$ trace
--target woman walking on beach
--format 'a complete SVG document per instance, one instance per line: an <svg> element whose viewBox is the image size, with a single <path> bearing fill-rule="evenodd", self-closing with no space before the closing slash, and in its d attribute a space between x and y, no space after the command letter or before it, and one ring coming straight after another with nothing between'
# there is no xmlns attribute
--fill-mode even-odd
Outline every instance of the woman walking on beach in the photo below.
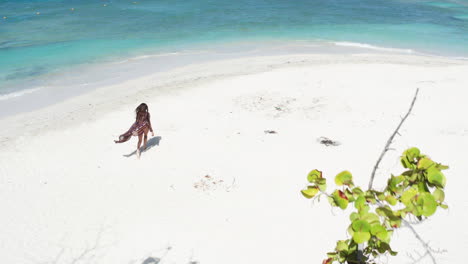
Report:
<svg viewBox="0 0 468 264"><path fill-rule="evenodd" d="M151 124L150 118L150 114L148 110L148 106L144 103L142 103L135 109L136 115L136 119L135 123L131 126L129 130L123 134L119 136L119 140L113 141L116 143L122 143L127 141L133 136L138 136L138 141L136 153L138 158L140 158L140 148L143 138L144 140L144 147L146 150L147 144L147 135L149 130L154 137L154 133Z"/></svg>

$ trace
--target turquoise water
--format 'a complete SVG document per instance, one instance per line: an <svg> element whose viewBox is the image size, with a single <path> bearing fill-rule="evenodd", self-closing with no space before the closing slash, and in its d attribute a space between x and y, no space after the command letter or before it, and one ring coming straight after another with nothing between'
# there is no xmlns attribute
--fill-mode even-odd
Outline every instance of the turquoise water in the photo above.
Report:
<svg viewBox="0 0 468 264"><path fill-rule="evenodd" d="M447 56L468 57L468 0L448 1L404 0L254 0L159 0L155 1L93 0L18 0L10 1L0 0L0 95L35 86L37 79L69 69L74 66L113 61L147 54L175 52L196 46L235 41L296 40L306 41L359 43L391 48L408 49L423 53Z"/></svg>

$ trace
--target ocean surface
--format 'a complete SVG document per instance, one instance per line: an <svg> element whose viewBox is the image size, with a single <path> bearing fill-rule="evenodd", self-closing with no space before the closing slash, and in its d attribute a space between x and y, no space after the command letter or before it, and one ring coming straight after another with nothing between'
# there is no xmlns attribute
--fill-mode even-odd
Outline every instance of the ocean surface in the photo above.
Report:
<svg viewBox="0 0 468 264"><path fill-rule="evenodd" d="M136 0L0 0L0 106L24 96L33 97L37 92L49 89L49 94L45 93L38 100L49 98L51 94L66 94L68 89L78 92L89 84L116 81L125 73L142 74L147 67L139 68L134 62L139 59L151 60L162 70L183 65L189 61L249 54L258 50L286 52L290 48L314 52L365 49L389 52L417 53L440 56L468 58L468 0L433 1L423 0L194 0ZM125 66L125 62L134 63Z"/></svg>

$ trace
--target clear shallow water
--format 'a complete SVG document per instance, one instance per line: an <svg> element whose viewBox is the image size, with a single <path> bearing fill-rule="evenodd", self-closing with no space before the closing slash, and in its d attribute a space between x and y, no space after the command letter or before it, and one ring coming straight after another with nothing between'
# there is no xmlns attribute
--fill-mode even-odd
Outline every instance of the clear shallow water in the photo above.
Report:
<svg viewBox="0 0 468 264"><path fill-rule="evenodd" d="M437 55L461 57L468 57L468 0L435 1L419 0L297 0L293 1L275 0L194 0L190 1L180 0L137 1L115 0L0 0L0 104L10 98L15 98L23 94L20 90L33 93L37 86L44 86L47 78L76 67L121 60L146 54L164 54L205 47L215 44L242 41L258 41L281 40L285 42L299 40L326 45L338 42L345 47L360 45L365 48L369 45L408 50Z"/></svg>

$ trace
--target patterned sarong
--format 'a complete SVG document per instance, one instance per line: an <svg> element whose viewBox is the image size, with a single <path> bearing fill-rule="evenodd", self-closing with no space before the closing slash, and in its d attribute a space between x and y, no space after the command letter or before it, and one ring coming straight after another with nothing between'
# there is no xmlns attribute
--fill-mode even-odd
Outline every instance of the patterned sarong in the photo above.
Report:
<svg viewBox="0 0 468 264"><path fill-rule="evenodd" d="M119 140L114 142L117 143L122 143L127 141L133 136L138 136L144 133L145 129L151 129L151 126L149 120L149 113L145 112L141 114L139 112L137 115L137 119L134 124L130 127L128 131L123 134L119 136Z"/></svg>

